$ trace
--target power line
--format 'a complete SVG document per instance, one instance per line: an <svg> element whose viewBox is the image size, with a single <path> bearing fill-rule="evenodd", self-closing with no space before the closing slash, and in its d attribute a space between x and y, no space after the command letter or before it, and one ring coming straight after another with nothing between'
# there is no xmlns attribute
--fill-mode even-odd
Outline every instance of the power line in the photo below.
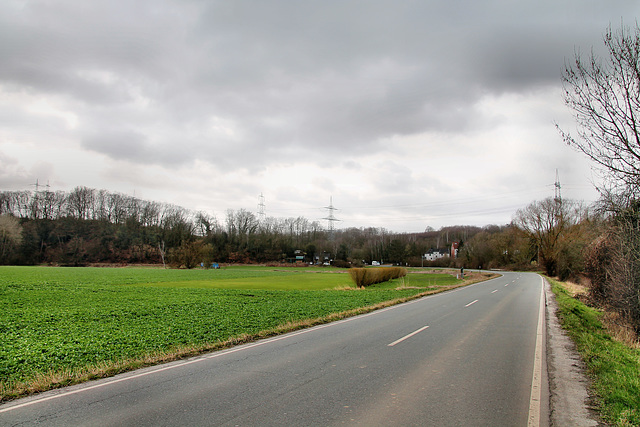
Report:
<svg viewBox="0 0 640 427"><path fill-rule="evenodd" d="M522 190L515 190L501 193L497 193L485 195L471 196L466 195L457 197L452 199L447 199L436 201L416 203L406 204L399 204L364 206L361 205L344 207L343 210L354 208L359 210L372 209L401 208L415 208L428 209L440 207L447 208L462 205L468 205L477 202L485 203L497 199L513 198L513 196L528 193L532 195L537 194L542 194L548 190L543 187L536 187Z"/></svg>

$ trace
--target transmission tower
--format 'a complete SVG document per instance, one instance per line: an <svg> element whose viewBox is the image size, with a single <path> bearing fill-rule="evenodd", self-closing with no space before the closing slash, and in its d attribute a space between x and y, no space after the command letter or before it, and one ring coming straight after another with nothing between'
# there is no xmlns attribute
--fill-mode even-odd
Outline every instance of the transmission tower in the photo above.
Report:
<svg viewBox="0 0 640 427"><path fill-rule="evenodd" d="M556 169L556 178L554 186L555 187L555 191L554 200L558 203L562 201L561 194L561 185L560 183L558 169Z"/></svg>
<svg viewBox="0 0 640 427"><path fill-rule="evenodd" d="M38 194L39 194L41 190L40 189L41 187L45 187L47 189L43 191L45 192L49 192L50 187L49 180L47 180L47 184L45 185L39 184L39 179L36 179L36 183L35 184L31 184L31 186L35 187L35 193Z"/></svg>
<svg viewBox="0 0 640 427"><path fill-rule="evenodd" d="M335 229L333 224L337 221L341 221L339 219L335 218L334 211L339 210L333 206L332 201L332 195L330 198L330 205L324 208L325 209L329 212L327 216L328 217L322 218L328 221L328 228L330 236L332 237Z"/></svg>
<svg viewBox="0 0 640 427"><path fill-rule="evenodd" d="M265 199L263 194L261 193L259 197L258 208L258 217L261 222L263 222L266 218L265 203Z"/></svg>

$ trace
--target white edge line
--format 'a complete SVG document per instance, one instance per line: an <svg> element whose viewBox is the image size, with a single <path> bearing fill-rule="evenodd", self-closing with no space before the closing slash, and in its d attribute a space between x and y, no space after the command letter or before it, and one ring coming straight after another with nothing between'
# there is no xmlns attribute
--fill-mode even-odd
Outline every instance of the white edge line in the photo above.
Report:
<svg viewBox="0 0 640 427"><path fill-rule="evenodd" d="M392 347L401 342L419 333L428 328L429 328L429 326L425 326L393 342L387 345L388 347Z"/></svg>
<svg viewBox="0 0 640 427"><path fill-rule="evenodd" d="M539 306L540 304L538 319L534 364L529 410L528 423L528 427L536 427L540 426L541 408L542 380L542 348L544 313L545 304L544 303L544 280L541 276L541 282L542 280Z"/></svg>

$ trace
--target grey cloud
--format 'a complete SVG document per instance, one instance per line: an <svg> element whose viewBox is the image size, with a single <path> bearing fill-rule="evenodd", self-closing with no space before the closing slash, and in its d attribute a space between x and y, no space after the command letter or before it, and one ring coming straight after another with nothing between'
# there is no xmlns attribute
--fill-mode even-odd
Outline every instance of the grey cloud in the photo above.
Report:
<svg viewBox="0 0 640 427"><path fill-rule="evenodd" d="M32 183L27 181L30 179L28 172L22 167L17 159L6 154L0 151L0 185L6 188L11 188L12 184L19 183L26 186Z"/></svg>
<svg viewBox="0 0 640 427"><path fill-rule="evenodd" d="M639 6L622 4L604 6L597 1L537 2L400 1L386 2L354 1L303 2L282 0L265 2L232 1L198 2L95 1L82 6L72 0L54 5L11 2L0 15L0 78L2 82L42 93L56 93L69 97L84 129L79 133L84 147L118 160L168 165L185 164L201 158L223 170L237 169L260 170L274 157L292 162L312 156L319 162L340 153L350 157L383 148L383 138L427 132L470 133L488 120L473 109L476 101L486 94L530 90L542 85L558 85L563 58L572 54L574 45L596 45L607 22L619 15L635 16ZM234 137L209 131L211 117L218 117L237 124L238 132ZM140 97L148 104L138 106Z"/></svg>
<svg viewBox="0 0 640 427"><path fill-rule="evenodd" d="M141 7L138 2L95 2L82 7L71 0L50 4L19 2L20 6L6 8L0 19L0 54L3 58L0 68L0 77L5 81L47 93L60 93L74 97L82 101L104 103L123 101L123 90L115 86L106 88L81 76L82 72L101 71L110 72L120 79L134 81L147 78L162 79L177 67L182 49L175 41L176 24L180 22L176 15L170 16L171 9L165 10Z"/></svg>
<svg viewBox="0 0 640 427"><path fill-rule="evenodd" d="M142 134L135 131L127 130L109 130L99 133L94 133L83 138L82 143L83 147L109 156L115 159L120 159L145 163L145 157L153 157L152 147L148 143L146 137Z"/></svg>

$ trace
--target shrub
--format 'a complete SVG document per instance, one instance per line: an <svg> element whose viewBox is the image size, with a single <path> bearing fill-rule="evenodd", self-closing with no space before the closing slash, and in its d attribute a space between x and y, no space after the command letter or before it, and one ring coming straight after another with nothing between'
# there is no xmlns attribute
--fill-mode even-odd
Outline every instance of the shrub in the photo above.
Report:
<svg viewBox="0 0 640 427"><path fill-rule="evenodd" d="M350 275L357 287L365 287L373 284L385 282L394 279L406 276L407 272L406 268L396 267L380 267L378 268L353 268L348 271Z"/></svg>
<svg viewBox="0 0 640 427"><path fill-rule="evenodd" d="M606 307L610 307L631 324L636 333L640 333L640 205L634 204L628 208L617 213L610 227L587 249L585 260L585 271L591 283L590 294L593 300Z"/></svg>
<svg viewBox="0 0 640 427"><path fill-rule="evenodd" d="M351 268L351 264L350 262L338 259L335 260L331 262L334 267L341 268Z"/></svg>
<svg viewBox="0 0 640 427"><path fill-rule="evenodd" d="M613 239L609 233L604 233L593 242L587 249L585 253L585 272L590 281L590 295L596 303L603 304L610 298L612 289L611 288L609 267L611 264L614 247Z"/></svg>

